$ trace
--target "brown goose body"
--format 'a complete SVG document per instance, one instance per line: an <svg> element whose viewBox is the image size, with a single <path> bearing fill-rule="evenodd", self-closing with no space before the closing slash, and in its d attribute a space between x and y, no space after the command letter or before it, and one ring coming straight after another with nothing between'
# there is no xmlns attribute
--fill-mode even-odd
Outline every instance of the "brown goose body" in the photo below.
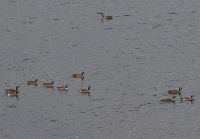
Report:
<svg viewBox="0 0 200 139"><path fill-rule="evenodd" d="M33 85L37 85L37 83L38 79L34 80L36 81L27 81L28 84Z"/></svg>
<svg viewBox="0 0 200 139"><path fill-rule="evenodd" d="M82 74L73 74L73 77L80 78L84 78L84 72L80 73Z"/></svg>
<svg viewBox="0 0 200 139"><path fill-rule="evenodd" d="M181 94L182 90L182 87L180 87L179 90L169 90L168 92L171 94Z"/></svg>
<svg viewBox="0 0 200 139"><path fill-rule="evenodd" d="M91 87L89 85L88 89L81 89L77 91L80 91L82 93L86 93L90 94L90 91Z"/></svg>
<svg viewBox="0 0 200 139"><path fill-rule="evenodd" d="M20 92L18 90L19 86L16 86L16 89L5 89L7 93L13 93Z"/></svg>
<svg viewBox="0 0 200 139"><path fill-rule="evenodd" d="M102 15L102 18L108 19L112 19L114 17L112 16L104 16L103 13L98 13Z"/></svg>
<svg viewBox="0 0 200 139"><path fill-rule="evenodd" d="M66 91L68 89L68 85L64 86L66 87L58 87L57 86L58 90L62 91Z"/></svg>
<svg viewBox="0 0 200 139"><path fill-rule="evenodd" d="M7 92L6 94L10 97L18 97L18 92Z"/></svg>
<svg viewBox="0 0 200 139"><path fill-rule="evenodd" d="M174 102L176 97L177 96L173 96L173 98L162 99L161 101L168 102Z"/></svg>
<svg viewBox="0 0 200 139"><path fill-rule="evenodd" d="M190 101L195 100L194 97L194 95L191 95L191 98L187 97L183 98L181 98L181 100L186 101Z"/></svg>
<svg viewBox="0 0 200 139"><path fill-rule="evenodd" d="M50 82L52 83L43 83L44 86L49 87L54 87L54 81Z"/></svg>

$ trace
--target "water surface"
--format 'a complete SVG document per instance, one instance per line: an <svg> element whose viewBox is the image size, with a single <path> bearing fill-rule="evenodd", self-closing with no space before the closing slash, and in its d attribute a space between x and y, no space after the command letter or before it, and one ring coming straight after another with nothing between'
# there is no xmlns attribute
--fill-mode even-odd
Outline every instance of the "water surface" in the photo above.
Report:
<svg viewBox="0 0 200 139"><path fill-rule="evenodd" d="M199 1L188 2L184 1L163 1L159 0L153 1L108 1L104 2L96 1L85 1L47 0L40 1L36 0L9 0L0 2L1 31L0 35L1 45L0 56L1 76L1 93L0 134L0 138L64 138L79 139L86 138L90 139L115 138L134 138L138 139L155 138L199 138L199 83L200 79L199 56L199 29L198 16L200 11L198 7ZM194 94L196 100L192 103L180 101L178 94L175 103L161 103L161 99L173 97L166 91L170 89L177 89L183 87L182 96L187 97ZM5 88L15 88L18 84L20 93L18 98L10 98L5 95ZM79 93L78 89L86 88L90 85L92 87L90 96ZM113 16L113 20L102 20L98 12ZM84 80L71 77L73 73L80 73L85 72ZM41 83L53 81L55 85L54 89L46 88ZM34 80L39 79L38 86L27 85L27 80ZM56 86L64 86L69 85L68 91L58 91Z"/></svg>

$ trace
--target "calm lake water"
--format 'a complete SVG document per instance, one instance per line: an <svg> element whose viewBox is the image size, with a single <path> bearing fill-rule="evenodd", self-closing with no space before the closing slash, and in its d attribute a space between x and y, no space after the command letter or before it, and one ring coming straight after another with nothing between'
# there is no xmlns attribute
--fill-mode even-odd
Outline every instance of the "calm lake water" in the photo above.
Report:
<svg viewBox="0 0 200 139"><path fill-rule="evenodd" d="M0 139L52 139L56 138L71 139L158 139L163 138L186 139L190 138L199 139L200 133L200 110L199 92L200 76L200 57L199 20L200 14L199 1L171 0L164 1L160 0L128 0L124 1L112 0L105 1L69 0L2 0L0 4L0 38L1 42L0 51L1 82L0 86L1 92L0 100L1 104L0 113ZM161 99L174 97L166 91L183 87L182 97L189 97L193 94L196 100L192 102L182 102L177 94L175 103L162 103ZM14 88L20 85L18 98L11 98L6 96L5 89ZM90 97L77 91L86 88L91 85L91 92ZM72 78L72 74L78 73L85 72L85 79ZM113 16L113 20L103 20L98 12ZM38 86L27 85L27 80L39 79ZM54 80L54 89L44 87L41 83L50 82ZM64 86L68 84L68 91L58 91L56 86Z"/></svg>

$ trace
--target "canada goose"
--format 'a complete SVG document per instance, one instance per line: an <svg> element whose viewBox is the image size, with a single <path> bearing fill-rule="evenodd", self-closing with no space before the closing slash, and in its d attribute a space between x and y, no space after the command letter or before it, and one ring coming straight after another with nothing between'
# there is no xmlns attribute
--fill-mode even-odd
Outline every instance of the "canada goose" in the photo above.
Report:
<svg viewBox="0 0 200 139"><path fill-rule="evenodd" d="M194 100L193 96L194 98L194 95L191 95L191 98L187 97L183 98L181 98L181 100L186 101L190 101Z"/></svg>
<svg viewBox="0 0 200 139"><path fill-rule="evenodd" d="M52 83L43 83L44 86L49 87L54 87L53 83L54 85L54 81L50 82Z"/></svg>
<svg viewBox="0 0 200 139"><path fill-rule="evenodd" d="M90 89L91 87L89 85L88 89L81 89L77 91L80 91L82 93L86 93L90 94Z"/></svg>
<svg viewBox="0 0 200 139"><path fill-rule="evenodd" d="M18 97L18 91L16 92L7 92L6 94L10 97Z"/></svg>
<svg viewBox="0 0 200 139"><path fill-rule="evenodd" d="M38 79L34 80L36 81L27 81L28 84L33 85L37 85L37 83Z"/></svg>
<svg viewBox="0 0 200 139"><path fill-rule="evenodd" d="M182 90L182 87L180 87L179 90L169 90L168 92L172 94L181 94Z"/></svg>
<svg viewBox="0 0 200 139"><path fill-rule="evenodd" d="M108 19L112 19L112 16L104 16L103 13L97 13L102 15L102 18Z"/></svg>
<svg viewBox="0 0 200 139"><path fill-rule="evenodd" d="M64 86L66 87L58 87L57 86L58 90L63 91L68 89L68 85Z"/></svg>
<svg viewBox="0 0 200 139"><path fill-rule="evenodd" d="M177 96L173 96L173 98L162 99L161 101L168 102L174 102L176 97Z"/></svg>
<svg viewBox="0 0 200 139"><path fill-rule="evenodd" d="M82 74L73 74L73 77L80 78L84 78L84 72L80 73Z"/></svg>
<svg viewBox="0 0 200 139"><path fill-rule="evenodd" d="M19 86L16 86L16 90L14 89L5 89L7 93L13 93L20 92L18 90Z"/></svg>

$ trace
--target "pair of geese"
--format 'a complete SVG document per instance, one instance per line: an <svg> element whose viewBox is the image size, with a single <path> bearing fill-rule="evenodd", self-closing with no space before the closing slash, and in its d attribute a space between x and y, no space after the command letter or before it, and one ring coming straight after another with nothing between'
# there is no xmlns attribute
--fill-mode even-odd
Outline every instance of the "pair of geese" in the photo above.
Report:
<svg viewBox="0 0 200 139"><path fill-rule="evenodd" d="M19 93L18 88L19 90L19 86L16 86L16 89L4 89L6 90L6 94L11 97L17 97ZM89 85L88 89L83 89L77 90L83 93L87 93L89 96L91 87ZM73 77L79 78L83 78L82 79L86 76L84 76L84 72L80 73L82 74L73 74ZM54 87L54 81L50 82L52 83L43 83L43 85L50 88ZM58 87L57 86L58 90L62 91L66 91L68 89L68 85L64 86L66 87L61 86L63 87ZM37 85L38 79L34 80L36 81L27 81L27 84L33 85Z"/></svg>
<svg viewBox="0 0 200 139"><path fill-rule="evenodd" d="M180 87L179 90L169 90L168 92L171 94L179 94L180 95L182 91L182 87ZM161 101L168 102L174 102L176 97L177 96L174 96L171 98L162 99ZM193 101L194 99L194 95L191 95L191 97L187 97L181 98L181 100L186 101Z"/></svg>

